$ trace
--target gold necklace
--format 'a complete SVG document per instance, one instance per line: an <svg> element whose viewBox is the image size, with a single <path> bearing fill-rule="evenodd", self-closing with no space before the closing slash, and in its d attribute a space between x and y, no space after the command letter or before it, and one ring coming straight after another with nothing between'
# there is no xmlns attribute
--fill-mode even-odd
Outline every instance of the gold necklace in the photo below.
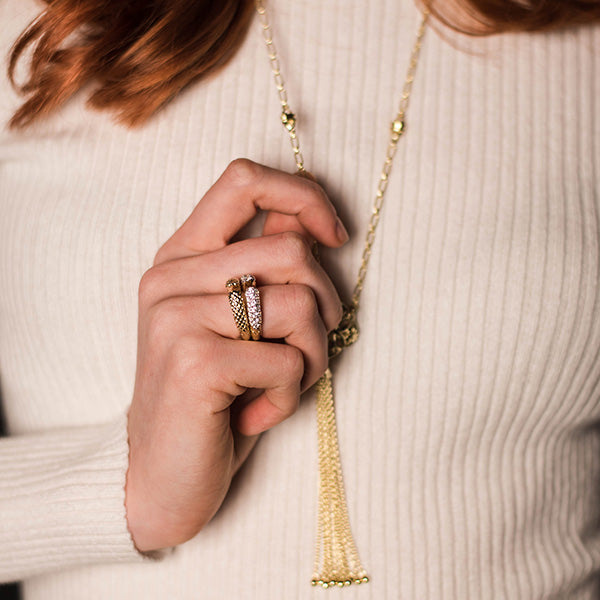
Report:
<svg viewBox="0 0 600 600"><path fill-rule="evenodd" d="M341 587L369 582L366 571L361 563L351 531L344 489L339 450L333 392L332 371L328 368L317 384L317 411L319 478L318 527L312 585L325 587ZM358 339L357 312L381 211L398 142L405 130L404 118L408 105L418 61L423 38L430 13L426 6L413 46L397 114L391 125L390 137L374 201L357 279L350 304L344 307L343 317L338 327L329 334L329 359L333 358ZM281 120L289 135L296 164L299 174L307 174L296 131L296 118L289 105L286 91L267 13L262 0L255 1L282 110Z"/></svg>

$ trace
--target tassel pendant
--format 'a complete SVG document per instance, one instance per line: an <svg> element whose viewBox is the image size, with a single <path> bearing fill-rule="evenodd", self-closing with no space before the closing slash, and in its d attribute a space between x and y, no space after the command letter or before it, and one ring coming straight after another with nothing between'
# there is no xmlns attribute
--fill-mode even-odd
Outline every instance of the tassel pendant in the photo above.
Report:
<svg viewBox="0 0 600 600"><path fill-rule="evenodd" d="M350 527L343 482L338 441L331 370L329 368L317 383L317 407L319 470L318 527L315 557L315 564L312 582L313 587L319 585L325 588L349 586L368 582L367 574L360 561Z"/></svg>

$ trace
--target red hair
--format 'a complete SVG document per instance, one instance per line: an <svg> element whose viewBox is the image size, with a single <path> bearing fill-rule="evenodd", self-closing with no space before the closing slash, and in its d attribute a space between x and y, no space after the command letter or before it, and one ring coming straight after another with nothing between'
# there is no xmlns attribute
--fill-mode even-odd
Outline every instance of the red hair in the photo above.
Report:
<svg viewBox="0 0 600 600"><path fill-rule="evenodd" d="M10 54L8 72L12 85L27 98L9 122L11 127L23 127L55 110L88 83L94 86L87 103L93 108L111 110L120 121L130 126L142 124L186 86L216 71L233 56L243 41L253 15L254 0L122 0L116 3L110 0L45 0L47 6L43 13L30 24L15 43ZM479 35L509 31L533 31L586 23L600 20L600 2L596 0L446 0L439 2L424 0L438 20L462 32ZM15 80L15 67L28 48L33 48L26 80L19 86Z"/></svg>
<svg viewBox="0 0 600 600"><path fill-rule="evenodd" d="M433 0L428 3L433 15L446 25L463 33L474 35L485 35L497 33L527 31L541 31L585 24L600 20L600 0L441 0ZM425 5L429 2L421 0Z"/></svg>

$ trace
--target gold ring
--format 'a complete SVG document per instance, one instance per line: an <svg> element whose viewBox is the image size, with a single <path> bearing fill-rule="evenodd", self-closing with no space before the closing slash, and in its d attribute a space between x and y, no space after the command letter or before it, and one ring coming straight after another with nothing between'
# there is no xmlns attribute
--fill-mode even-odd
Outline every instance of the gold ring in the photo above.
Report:
<svg viewBox="0 0 600 600"><path fill-rule="evenodd" d="M260 293L256 285L256 280L253 275L247 274L240 278L241 286L245 301L251 335L253 340L259 340L262 334L262 311L260 299Z"/></svg>
<svg viewBox="0 0 600 600"><path fill-rule="evenodd" d="M226 290L227 288L229 302L232 310L234 319L242 340L249 340L251 337L250 327L247 313L245 300L242 291L240 279L236 278L231 278L226 283Z"/></svg>

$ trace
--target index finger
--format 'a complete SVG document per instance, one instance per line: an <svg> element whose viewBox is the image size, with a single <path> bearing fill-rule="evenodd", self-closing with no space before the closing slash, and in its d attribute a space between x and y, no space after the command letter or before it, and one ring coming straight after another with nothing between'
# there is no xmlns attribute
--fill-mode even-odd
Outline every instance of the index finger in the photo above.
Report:
<svg viewBox="0 0 600 600"><path fill-rule="evenodd" d="M157 253L154 265L173 259L215 251L226 246L234 235L256 216L259 210L266 210L294 216L302 226L314 239L329 247L339 247L349 238L337 215L334 207L320 186L311 180L282 172L253 162L247 159L238 159L232 162L199 202L189 217Z"/></svg>

